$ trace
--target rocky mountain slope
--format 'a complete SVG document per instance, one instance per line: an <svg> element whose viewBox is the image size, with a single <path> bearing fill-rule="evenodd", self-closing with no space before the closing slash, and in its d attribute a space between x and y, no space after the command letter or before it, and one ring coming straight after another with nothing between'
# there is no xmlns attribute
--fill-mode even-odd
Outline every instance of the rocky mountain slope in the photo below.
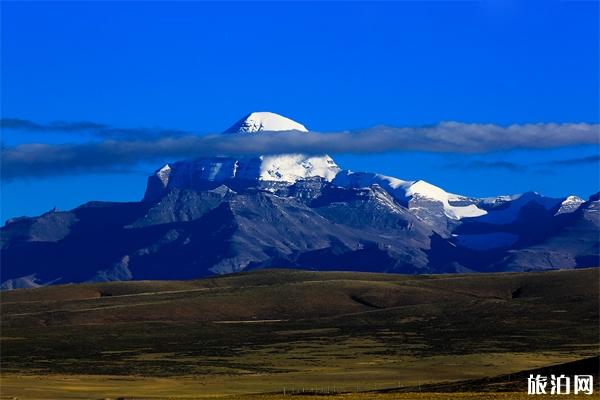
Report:
<svg viewBox="0 0 600 400"><path fill-rule="evenodd" d="M552 199L535 193L480 199L453 194L424 181L406 181L377 174L342 170L328 155L282 154L256 157L214 157L170 163L160 168L149 179L143 201L128 203L91 202L69 211L51 211L38 217L12 219L1 229L2 288L9 289L58 283L142 279L185 279L266 267L410 273L521 271L599 266L600 205L597 194L586 201L573 196ZM266 134L271 131L307 131L303 125L272 113L252 113L227 130L227 135Z"/></svg>

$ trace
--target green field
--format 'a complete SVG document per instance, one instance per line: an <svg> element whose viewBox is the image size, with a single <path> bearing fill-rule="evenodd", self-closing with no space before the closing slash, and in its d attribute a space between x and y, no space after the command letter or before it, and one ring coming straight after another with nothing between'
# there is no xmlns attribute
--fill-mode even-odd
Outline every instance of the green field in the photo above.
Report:
<svg viewBox="0 0 600 400"><path fill-rule="evenodd" d="M425 388L428 384L483 378L572 361L599 354L599 268L538 273L416 276L356 273L323 273L286 270L259 271L194 281L170 282L126 282L57 286L0 293L2 320L2 396L25 398L193 398L264 393L262 399L311 391L345 393L343 398L446 398L437 394L364 392L402 387ZM468 398L470 394L452 394L458 398Z"/></svg>

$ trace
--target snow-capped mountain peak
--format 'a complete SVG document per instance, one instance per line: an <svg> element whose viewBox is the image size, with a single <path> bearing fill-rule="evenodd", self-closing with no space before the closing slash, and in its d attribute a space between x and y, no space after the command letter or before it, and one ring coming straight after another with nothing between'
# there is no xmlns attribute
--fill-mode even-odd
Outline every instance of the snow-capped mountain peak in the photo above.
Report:
<svg viewBox="0 0 600 400"><path fill-rule="evenodd" d="M474 202L465 197L446 192L442 189L427 182L422 180L412 181L406 181L383 175L371 173L354 172L347 170L338 173L332 183L335 185L345 187L367 187L374 184L377 184L386 190L395 198L401 202L408 203L409 209L420 209L422 201L433 201L441 205L445 216L454 220L485 215L486 211L477 207Z"/></svg>
<svg viewBox="0 0 600 400"><path fill-rule="evenodd" d="M263 183L267 186L272 183L290 185L299 180L311 178L320 178L326 181L332 181L340 169L332 158L327 155L311 155L294 153L288 154L263 155L240 157L207 157L191 160L185 160L167 164L160 168L149 178L146 193L144 198L148 200L156 200L171 188L188 189L205 188L207 184L217 184L230 181ZM241 134L267 132L282 132L291 131L309 133L305 126L288 118L269 112L253 112L240 120L223 133L230 134Z"/></svg>
<svg viewBox="0 0 600 400"><path fill-rule="evenodd" d="M223 133L255 133L265 131L297 131L307 133L308 131L304 125L278 114L270 112L253 112L241 119Z"/></svg>
<svg viewBox="0 0 600 400"><path fill-rule="evenodd" d="M581 198L577 196L570 195L562 202L559 209L555 215L570 213L575 211L586 201Z"/></svg>
<svg viewBox="0 0 600 400"><path fill-rule="evenodd" d="M409 187L406 192L406 196L411 198L420 197L435 200L442 203L445 215L450 219L459 220L463 218L479 217L488 213L484 210L479 208L474 204L459 204L461 205L452 204L452 202L468 202L468 198L447 192L440 188L422 180L418 180Z"/></svg>

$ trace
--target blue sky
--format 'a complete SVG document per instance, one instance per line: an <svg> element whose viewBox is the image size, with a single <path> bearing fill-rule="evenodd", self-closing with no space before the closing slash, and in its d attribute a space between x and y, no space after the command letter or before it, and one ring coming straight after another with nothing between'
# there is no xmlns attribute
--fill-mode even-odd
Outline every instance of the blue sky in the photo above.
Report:
<svg viewBox="0 0 600 400"><path fill-rule="evenodd" d="M268 110L293 118L313 130L324 132L368 128L376 125L417 126L449 121L499 124L599 122L598 3L587 1L485 1L477 2L296 3L112 2L2 2L2 118L23 118L41 123L56 121L92 121L125 128L158 127L187 130L201 134L220 132L249 112ZM476 196L487 196L531 190L554 196L577 194L585 197L599 189L598 162L551 165L555 161L590 157L599 154L596 145L580 145L546 150L515 150L476 154L408 152L363 155L333 154L337 162L345 168L380 172L404 179L425 179L452 192ZM159 165L143 163L124 173L68 175L2 181L2 220L19 215L35 215L56 206L64 210L90 200L136 200L142 197L146 178ZM81 140L70 135L44 135L4 130L2 140L7 147L20 143L57 143ZM473 167L483 160L490 165L508 161L523 168Z"/></svg>

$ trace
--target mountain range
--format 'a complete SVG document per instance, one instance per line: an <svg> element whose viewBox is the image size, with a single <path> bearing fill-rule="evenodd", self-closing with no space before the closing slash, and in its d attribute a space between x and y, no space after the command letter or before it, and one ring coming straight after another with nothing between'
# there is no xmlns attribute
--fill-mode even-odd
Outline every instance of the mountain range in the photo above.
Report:
<svg viewBox="0 0 600 400"><path fill-rule="evenodd" d="M600 202L598 193L584 199L574 196L551 198L532 192L509 196L477 198L453 194L422 180L407 181L374 173L344 170L328 155L280 154L275 155L232 157L215 156L166 164L149 177L144 198L138 202L90 202L69 211L53 210L39 216L14 218L1 228L2 290L61 283L142 279L185 279L270 267L405 273L409 274L518 271L589 267L599 266ZM284 134L288 131L310 133L303 125L275 113L257 112L246 116L225 131L226 135Z"/></svg>

